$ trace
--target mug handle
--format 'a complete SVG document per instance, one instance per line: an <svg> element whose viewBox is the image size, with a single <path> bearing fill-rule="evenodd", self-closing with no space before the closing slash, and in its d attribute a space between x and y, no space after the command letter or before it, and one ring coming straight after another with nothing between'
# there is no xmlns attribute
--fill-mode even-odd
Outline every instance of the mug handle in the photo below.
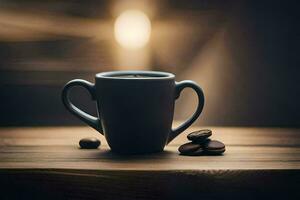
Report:
<svg viewBox="0 0 300 200"><path fill-rule="evenodd" d="M103 130L101 124L100 119L84 112L73 104L71 102L69 98L69 93L71 88L75 86L80 86L88 90L91 95L92 99L92 100L96 100L95 87L95 85L85 80L79 79L75 79L70 81L63 87L61 98L62 96L62 101L65 107L73 114L93 128L95 129L102 134L103 134Z"/></svg>
<svg viewBox="0 0 300 200"><path fill-rule="evenodd" d="M196 110L192 116L185 122L178 127L172 130L170 134L168 139L167 144L169 143L176 137L185 130L198 118L202 111L204 106L204 95L202 90L195 82L187 80L179 82L175 82L176 88L175 99L178 99L182 90L185 88L192 88L196 93L198 97L198 105Z"/></svg>

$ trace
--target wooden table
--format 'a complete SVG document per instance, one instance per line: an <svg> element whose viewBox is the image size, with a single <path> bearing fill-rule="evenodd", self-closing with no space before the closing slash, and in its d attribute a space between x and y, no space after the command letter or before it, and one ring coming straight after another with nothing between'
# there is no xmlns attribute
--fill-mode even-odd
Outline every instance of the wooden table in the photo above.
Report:
<svg viewBox="0 0 300 200"><path fill-rule="evenodd" d="M222 156L203 156L195 157L179 156L177 150L179 145L187 142L186 133L182 134L166 147L164 152L156 154L137 156L120 156L111 153L102 135L87 127L46 127L24 128L0 128L0 178L1 194L0 199L59 199L183 199L189 197L193 199L260 199L264 198L281 199L300 199L300 129L262 128L208 127L213 130L213 138L223 141L226 145L226 153ZM101 148L96 150L83 150L78 148L78 141L85 136L94 136L99 138L102 143ZM200 128L193 127L189 132Z"/></svg>

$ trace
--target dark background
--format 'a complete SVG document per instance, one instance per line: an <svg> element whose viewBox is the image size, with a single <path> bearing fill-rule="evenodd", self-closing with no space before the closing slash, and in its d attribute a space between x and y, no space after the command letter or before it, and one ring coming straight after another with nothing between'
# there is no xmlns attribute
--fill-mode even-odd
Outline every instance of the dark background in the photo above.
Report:
<svg viewBox="0 0 300 200"><path fill-rule="evenodd" d="M84 124L66 111L61 102L60 97L61 89L66 82L75 78L81 78L93 81L94 73L112 70L140 69L169 71L175 73L178 81L186 79L194 80L202 86L206 97L206 104L202 115L197 123L201 125L234 126L300 126L300 86L298 13L299 5L294 1L195 1L176 0L172 1L111 1L107 0L65 1L48 0L44 1L32 0L27 1L12 0L0 2L0 126L19 125L71 125ZM119 59L120 48L114 39L113 24L116 17L122 10L130 8L138 9L147 13L151 20L152 26L151 39L143 55L120 50L127 56ZM176 104L175 119L182 120L188 117L193 111L196 99L188 89ZM74 102L88 112L95 113L95 105L85 90L75 88L73 94Z"/></svg>

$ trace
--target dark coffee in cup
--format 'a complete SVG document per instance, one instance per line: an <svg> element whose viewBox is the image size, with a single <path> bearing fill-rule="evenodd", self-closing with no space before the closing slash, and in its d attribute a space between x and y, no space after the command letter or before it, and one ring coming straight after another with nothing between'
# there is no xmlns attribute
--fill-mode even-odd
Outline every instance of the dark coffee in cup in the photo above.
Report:
<svg viewBox="0 0 300 200"><path fill-rule="evenodd" d="M150 78L154 76L145 76L137 74L134 75L125 75L117 76L113 76L111 77L124 78Z"/></svg>
<svg viewBox="0 0 300 200"><path fill-rule="evenodd" d="M203 109L204 101L204 96L202 90L195 82L187 81L175 82L175 77L172 73L152 71L115 71L96 74L95 80L95 84L79 79L72 80L66 84L62 92L62 100L67 109L74 114L80 119L104 135L112 151L124 154L134 154L158 152L163 150L165 145L190 126L198 117ZM175 101L179 96L181 91L188 86L195 90L199 98L197 109L190 119L175 129L172 129L172 125ZM69 89L75 86L81 86L87 89L90 93L92 97L97 103L98 116L94 117L84 112L72 104L68 97Z"/></svg>

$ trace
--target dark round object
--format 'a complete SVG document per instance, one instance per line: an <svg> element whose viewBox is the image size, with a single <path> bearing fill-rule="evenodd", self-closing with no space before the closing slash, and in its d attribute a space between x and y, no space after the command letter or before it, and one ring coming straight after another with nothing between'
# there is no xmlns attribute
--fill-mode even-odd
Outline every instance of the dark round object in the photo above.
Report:
<svg viewBox="0 0 300 200"><path fill-rule="evenodd" d="M199 156L204 155L205 152L203 148L200 148L196 150L196 151L188 153L187 155L190 156Z"/></svg>
<svg viewBox="0 0 300 200"><path fill-rule="evenodd" d="M196 144L191 142L189 143L188 143L181 145L178 149L179 152L183 154L187 154L195 151L199 149L200 148L202 147L198 144Z"/></svg>
<svg viewBox="0 0 300 200"><path fill-rule="evenodd" d="M209 137L212 135L212 131L208 129L205 129L201 130L195 131L189 134L188 134L187 138L192 141L195 142L200 143L204 141Z"/></svg>
<svg viewBox="0 0 300 200"><path fill-rule="evenodd" d="M225 152L225 148L221 149L209 150L205 150L205 154L212 155L219 155L224 153Z"/></svg>
<svg viewBox="0 0 300 200"><path fill-rule="evenodd" d="M225 149L225 145L221 142L216 140L212 140L208 142L204 145L205 150L216 150Z"/></svg>
<svg viewBox="0 0 300 200"><path fill-rule="evenodd" d="M206 139L199 139L191 142L199 144L202 146L204 146L212 140L208 138L204 138Z"/></svg>
<svg viewBox="0 0 300 200"><path fill-rule="evenodd" d="M79 144L82 149L97 149L100 145L101 144L100 140L96 139L98 138L92 137L86 137L88 138L84 138L79 141Z"/></svg>

